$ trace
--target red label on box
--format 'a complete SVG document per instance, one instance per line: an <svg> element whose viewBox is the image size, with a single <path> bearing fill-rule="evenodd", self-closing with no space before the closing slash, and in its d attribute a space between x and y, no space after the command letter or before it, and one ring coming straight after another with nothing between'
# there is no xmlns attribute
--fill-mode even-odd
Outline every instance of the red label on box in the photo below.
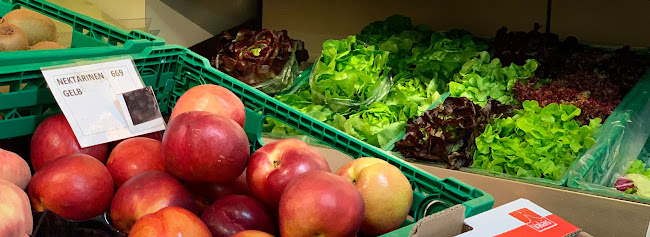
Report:
<svg viewBox="0 0 650 237"><path fill-rule="evenodd" d="M522 208L518 210L508 214L512 216L521 221L534 230L539 231L537 232L542 232L555 226L558 224L550 220L537 214L526 208Z"/></svg>
<svg viewBox="0 0 650 237"><path fill-rule="evenodd" d="M526 208L522 208L508 214L525 224L502 234L496 236L503 237L526 236L567 236L579 230L578 228L571 224L552 214L544 217Z"/></svg>

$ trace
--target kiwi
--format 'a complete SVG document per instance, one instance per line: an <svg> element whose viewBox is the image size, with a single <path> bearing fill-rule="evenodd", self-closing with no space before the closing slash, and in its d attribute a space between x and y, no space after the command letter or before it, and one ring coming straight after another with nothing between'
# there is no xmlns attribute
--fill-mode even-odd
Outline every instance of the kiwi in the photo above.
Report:
<svg viewBox="0 0 650 237"><path fill-rule="evenodd" d="M29 41L29 46L44 41L57 41L57 33L55 23L49 18L44 15L28 9L17 9L9 12L2 18L5 23L9 23L17 26L24 31Z"/></svg>
<svg viewBox="0 0 650 237"><path fill-rule="evenodd" d="M16 51L27 50L29 49L28 39L25 33L18 27L12 24L2 22L0 19L0 52Z"/></svg>
<svg viewBox="0 0 650 237"><path fill-rule="evenodd" d="M63 49L64 47L55 42L49 41L45 41L37 43L30 47L30 50L38 50L55 49Z"/></svg>

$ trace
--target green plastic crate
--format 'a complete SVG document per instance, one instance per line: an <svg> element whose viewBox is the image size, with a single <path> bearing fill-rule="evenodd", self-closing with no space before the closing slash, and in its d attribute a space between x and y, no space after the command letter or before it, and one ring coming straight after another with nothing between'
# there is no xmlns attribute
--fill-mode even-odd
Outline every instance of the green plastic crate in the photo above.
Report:
<svg viewBox="0 0 650 237"><path fill-rule="evenodd" d="M116 46L113 48L119 48L126 43L130 41L145 42L150 46L164 45L165 41L163 39L142 31L127 31L95 19L78 13L43 0L0 0L0 17L14 9L25 8L35 11L56 20L71 26L72 28L72 35L71 48L75 48L105 46ZM60 56L68 55L69 49L63 49L54 51L50 53ZM30 51L22 51L25 53L33 53Z"/></svg>
<svg viewBox="0 0 650 237"><path fill-rule="evenodd" d="M49 116L60 111L50 91L47 87L47 83L43 80L41 71L29 66L36 65L48 65L61 60L73 61L91 57L101 57L141 52L146 49L149 43L129 41L120 47L104 46L100 47L67 49L65 55L56 54L49 50L8 52L0 53L0 90L9 91L0 95L0 139L26 135L31 134L39 123ZM153 78L148 80L157 80Z"/></svg>
<svg viewBox="0 0 650 237"><path fill-rule="evenodd" d="M616 190L613 186L619 176L624 175L634 160L640 159L646 164L650 164L650 156L648 152L650 148L650 73L649 70L643 78L630 92L603 125L601 130L601 134L596 141L595 145L586 152L581 158L576 161L569 171L568 186L588 191L596 194L650 203L650 198L646 198L636 195L624 193Z"/></svg>
<svg viewBox="0 0 650 237"><path fill-rule="evenodd" d="M148 48L141 52L124 54L112 54L116 56L131 55L145 84L154 87L162 114L169 114L179 97L191 87L208 83L223 86L236 94L247 107L247 119L245 127L252 149L257 149L263 145L261 138L262 123L266 117L272 117L289 125L329 146L355 158L364 157L375 157L385 160L399 168L411 183L414 191L414 199L410 214L413 219L405 221L404 226L411 224L422 217L424 208L431 201L438 200L440 204L429 208L429 213L435 212L456 204L462 204L467 207L465 215L469 217L491 209L494 202L493 196L453 178L440 179L388 153L341 132L328 125L316 120L229 76L211 67L208 60L180 46L159 46ZM52 96L48 89L43 86L38 90L30 92L34 99L29 102L33 107L30 114L17 118L0 120L1 137L6 138L33 133L39 120L58 112L58 108ZM0 65L9 65L0 67L0 80L6 81L12 79L17 81L26 80L34 82L40 81L41 85L45 83L39 68L79 62L74 59L33 63L19 63L5 59L0 59ZM105 53L103 56L86 59L106 59L111 53ZM13 130L21 130L20 135ZM0 102L5 99L0 96Z"/></svg>
<svg viewBox="0 0 650 237"><path fill-rule="evenodd" d="M0 139L28 134L40 121L53 112L52 107L56 102L48 95L49 91L43 81L35 78L39 75L24 72L22 64L33 63L108 55L123 54L134 52L140 52L147 47L166 44L163 39L141 31L126 31L92 18L61 7L43 0L0 0L0 15L4 15L14 9L27 8L64 23L72 26L71 48L67 49L8 52L0 53L0 62L12 62L0 64L0 70L4 73L0 80L0 132Z"/></svg>

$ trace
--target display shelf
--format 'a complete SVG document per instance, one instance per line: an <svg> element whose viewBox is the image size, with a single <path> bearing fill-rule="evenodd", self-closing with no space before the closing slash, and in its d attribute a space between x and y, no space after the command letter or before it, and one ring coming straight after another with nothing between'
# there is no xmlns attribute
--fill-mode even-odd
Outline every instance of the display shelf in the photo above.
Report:
<svg viewBox="0 0 650 237"><path fill-rule="evenodd" d="M446 169L446 168L416 163L415 165L428 172L441 178L454 177L472 186L491 194L495 200L494 208L520 198L528 199L544 208L595 236L650 236L647 234L650 221L650 204L594 195L570 188L550 187L532 184L460 171ZM352 159L339 151L320 146L311 146L327 159L333 172ZM265 143L275 140L270 138L264 138Z"/></svg>

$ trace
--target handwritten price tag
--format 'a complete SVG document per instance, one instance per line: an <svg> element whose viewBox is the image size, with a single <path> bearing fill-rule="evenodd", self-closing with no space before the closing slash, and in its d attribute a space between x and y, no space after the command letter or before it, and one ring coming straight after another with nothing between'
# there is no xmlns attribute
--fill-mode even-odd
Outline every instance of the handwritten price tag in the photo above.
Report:
<svg viewBox="0 0 650 237"><path fill-rule="evenodd" d="M125 105L122 94L144 88L144 84L135 67L132 59L120 57L114 60L82 65L76 64L61 66L54 68L43 68L42 72L48 85L58 104L71 126L81 147L86 147L166 129L162 116L148 116L154 119L148 122L145 127L135 127L128 109ZM153 110L161 115L157 106L149 106Z"/></svg>

